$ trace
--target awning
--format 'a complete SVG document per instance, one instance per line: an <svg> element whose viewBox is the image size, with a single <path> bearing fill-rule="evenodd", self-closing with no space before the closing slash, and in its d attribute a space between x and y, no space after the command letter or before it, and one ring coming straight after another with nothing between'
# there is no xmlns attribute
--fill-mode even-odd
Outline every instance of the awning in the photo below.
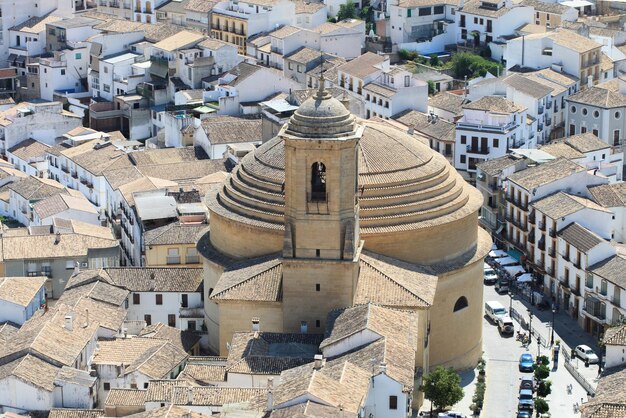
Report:
<svg viewBox="0 0 626 418"><path fill-rule="evenodd" d="M518 260L515 259L507 256L508 257L502 257L495 260L493 260L501 266L506 266L511 265L518 264Z"/></svg>
<svg viewBox="0 0 626 418"><path fill-rule="evenodd" d="M512 265L510 266L503 267L507 272L513 276L514 276L520 273L524 273L526 272L524 268L520 265Z"/></svg>
<svg viewBox="0 0 626 418"><path fill-rule="evenodd" d="M10 53L8 59L9 65L13 66L17 57L17 55L12 53L11 55Z"/></svg>
<svg viewBox="0 0 626 418"><path fill-rule="evenodd" d="M494 250L490 251L488 255L493 258L496 258L505 257L508 255L506 251L495 249L497 250Z"/></svg>
<svg viewBox="0 0 626 418"><path fill-rule="evenodd" d="M588 1L584 0L568 0L570 1L566 1L559 3L561 4L568 7L578 8L580 7L593 6L593 4Z"/></svg>
<svg viewBox="0 0 626 418"><path fill-rule="evenodd" d="M527 274L523 274L516 278L518 283L522 283L531 282L532 280L532 275L529 273L525 273Z"/></svg>
<svg viewBox="0 0 626 418"><path fill-rule="evenodd" d="M517 260L518 261L522 260L521 259L522 254L521 251L515 249L511 249L507 252L509 256Z"/></svg>

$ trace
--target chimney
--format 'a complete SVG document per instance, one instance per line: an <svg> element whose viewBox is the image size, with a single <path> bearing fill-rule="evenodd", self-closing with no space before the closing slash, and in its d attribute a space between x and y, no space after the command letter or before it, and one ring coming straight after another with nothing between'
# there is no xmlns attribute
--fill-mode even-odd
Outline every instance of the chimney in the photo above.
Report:
<svg viewBox="0 0 626 418"><path fill-rule="evenodd" d="M415 128L414 125L409 125L407 130L407 134L411 135L415 134L414 133ZM430 115L429 117L429 122L430 120Z"/></svg>
<svg viewBox="0 0 626 418"><path fill-rule="evenodd" d="M86 319L85 322L84 327L87 327L89 324L89 311L86 307L85 312Z"/></svg>
<svg viewBox="0 0 626 418"><path fill-rule="evenodd" d="M58 245L59 244L61 240L61 236L60 232L56 232L55 238L54 245Z"/></svg>
<svg viewBox="0 0 626 418"><path fill-rule="evenodd" d="M188 396L188 403L189 405L193 405L193 389L190 387L189 387L187 392Z"/></svg>
<svg viewBox="0 0 626 418"><path fill-rule="evenodd" d="M155 274L153 271L150 275L149 284L150 282L150 290L154 291L156 287L156 283Z"/></svg>
<svg viewBox="0 0 626 418"><path fill-rule="evenodd" d="M75 260L74 270L73 274L75 275L80 273L80 263L76 261Z"/></svg>
<svg viewBox="0 0 626 418"><path fill-rule="evenodd" d="M322 354L316 354L314 357L314 368L315 370L319 370L324 367L325 361Z"/></svg>
<svg viewBox="0 0 626 418"><path fill-rule="evenodd" d="M384 374L386 374L387 370L387 367L385 362L381 362L379 365L379 373Z"/></svg>
<svg viewBox="0 0 626 418"><path fill-rule="evenodd" d="M71 331L73 330L73 317L70 315L66 315L65 317L65 321L64 326L66 330Z"/></svg>
<svg viewBox="0 0 626 418"><path fill-rule="evenodd" d="M344 418L344 412L343 405L339 405L339 418ZM462 1L464 0L460 0Z"/></svg>
<svg viewBox="0 0 626 418"><path fill-rule="evenodd" d="M256 317L253 317L252 320L252 331L255 332L255 333L260 331L260 318Z"/></svg>
<svg viewBox="0 0 626 418"><path fill-rule="evenodd" d="M267 401L266 411L271 411L273 406L273 377L269 377L267 381L268 394Z"/></svg>

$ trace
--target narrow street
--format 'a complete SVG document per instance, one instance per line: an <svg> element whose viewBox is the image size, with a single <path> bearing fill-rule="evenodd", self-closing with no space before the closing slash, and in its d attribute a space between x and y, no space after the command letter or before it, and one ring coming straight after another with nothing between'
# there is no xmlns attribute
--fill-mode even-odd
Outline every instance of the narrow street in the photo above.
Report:
<svg viewBox="0 0 626 418"><path fill-rule="evenodd" d="M501 336L496 325L483 317L484 324L483 337L484 356L487 362L487 389L482 417L516 417L520 377L531 374L518 371L518 359L523 352L530 352L535 358L538 353L538 348L535 337L527 349L512 336ZM549 378L552 382L552 394L547 397L551 415L555 417L576 417L581 415L574 412L574 404L587 399L586 391L565 368L563 355L560 355L558 368L552 371ZM580 329L580 336L572 320L564 315L557 315L555 319L556 324L555 340L561 339L563 349L568 349L570 345L589 344L592 337L587 338ZM543 338L550 339L550 330L551 312L539 312L533 309L533 327L538 329ZM510 299L507 294L498 295L492 286L485 286L484 301L497 300L509 309ZM595 383L598 368L594 365L587 368L579 361L579 371L591 382ZM512 305L514 309L526 315L527 306L514 297ZM550 350L540 346L539 353L552 357ZM572 329L570 333L560 336L559 331L567 328ZM571 384L573 389L570 395L566 388ZM516 330L520 328L519 323L515 322Z"/></svg>

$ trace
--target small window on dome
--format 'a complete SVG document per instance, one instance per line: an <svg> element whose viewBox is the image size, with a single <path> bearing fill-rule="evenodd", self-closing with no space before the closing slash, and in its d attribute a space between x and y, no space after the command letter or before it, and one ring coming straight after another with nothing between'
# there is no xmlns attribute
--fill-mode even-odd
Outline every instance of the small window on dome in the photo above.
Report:
<svg viewBox="0 0 626 418"><path fill-rule="evenodd" d="M325 166L322 162L317 162L312 165L311 182L311 190L310 201L327 201L326 186L326 171Z"/></svg>

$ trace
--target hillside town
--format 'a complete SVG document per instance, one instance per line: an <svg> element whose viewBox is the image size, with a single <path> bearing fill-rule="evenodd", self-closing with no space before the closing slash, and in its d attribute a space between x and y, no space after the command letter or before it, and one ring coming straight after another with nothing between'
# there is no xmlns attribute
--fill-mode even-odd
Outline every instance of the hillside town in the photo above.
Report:
<svg viewBox="0 0 626 418"><path fill-rule="evenodd" d="M264 418L539 417L626 418L626 2L598 0L64 0L0 0L0 418Z"/></svg>

